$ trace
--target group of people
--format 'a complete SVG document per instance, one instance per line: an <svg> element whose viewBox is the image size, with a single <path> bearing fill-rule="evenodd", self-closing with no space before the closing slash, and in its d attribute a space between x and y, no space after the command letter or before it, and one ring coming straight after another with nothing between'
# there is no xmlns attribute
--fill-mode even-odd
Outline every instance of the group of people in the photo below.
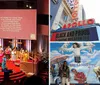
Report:
<svg viewBox="0 0 100 85"><path fill-rule="evenodd" d="M22 47L19 52L17 49L17 48L14 47L13 49L9 48L11 47L9 46L4 49L3 50L2 46L0 46L0 67L5 68L6 68L6 61L9 60L13 61L14 63L16 60L20 60L22 62L27 62L31 60L32 60L34 64L37 64L42 58L43 56L44 58L44 53L40 54L41 53L34 51L36 52L30 52L29 54L28 50L24 50Z"/></svg>
<svg viewBox="0 0 100 85"><path fill-rule="evenodd" d="M38 57L42 55L38 53L40 52L34 52L33 54L28 52L28 50L24 50L22 47L19 52L16 48L11 49L9 45L6 49L5 47L5 51L2 47L1 45L0 47L0 58L1 60L4 54L8 60L15 61L18 59L20 59L22 61L29 61L27 60L32 59L36 57L40 58L41 57Z"/></svg>
<svg viewBox="0 0 100 85"><path fill-rule="evenodd" d="M51 73L53 81L54 81L54 79L56 76L60 76L61 80L61 85L66 85L64 84L69 85L70 85L70 77L71 79L70 73L70 69L66 61L62 62L64 63L59 67L59 70L58 75L54 74L56 73L54 69L55 67L53 64L51 67ZM74 80L78 82L79 84L83 84L87 85L86 82L87 84L86 80L86 76L83 72L79 72L74 68L72 69L71 70L71 71L74 75ZM58 83L57 82L58 81L54 82L54 83ZM60 84L58 84L58 85L59 85Z"/></svg>
<svg viewBox="0 0 100 85"><path fill-rule="evenodd" d="M22 48L20 51L16 51L18 50L14 47L13 49L9 48L11 47L9 46L4 49L3 50L2 46L0 46L0 60L2 60L2 58L5 54L7 60L16 61L18 59L23 59L23 61L26 61L28 58L28 51L26 50L25 52ZM23 53L23 58L22 56Z"/></svg>

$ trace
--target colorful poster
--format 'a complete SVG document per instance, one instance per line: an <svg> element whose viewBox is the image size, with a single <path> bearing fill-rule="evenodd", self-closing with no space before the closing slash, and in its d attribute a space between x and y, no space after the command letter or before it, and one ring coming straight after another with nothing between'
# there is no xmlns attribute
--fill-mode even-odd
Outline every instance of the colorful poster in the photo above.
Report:
<svg viewBox="0 0 100 85"><path fill-rule="evenodd" d="M51 73L51 77L50 77L52 81L51 80L51 84L53 83L57 83L61 84L62 82L61 76L59 76L60 70L60 69L62 66L64 61L66 61L68 64L70 71L70 82L72 85L74 84L78 85L83 84L81 85L86 84L92 85L92 84L96 85L97 84L99 85L100 83L100 43L93 43L89 42L85 43L80 43L77 42L73 43L51 43L50 46L51 46L50 51L50 59L51 67L53 67L55 74L52 78L52 71Z"/></svg>

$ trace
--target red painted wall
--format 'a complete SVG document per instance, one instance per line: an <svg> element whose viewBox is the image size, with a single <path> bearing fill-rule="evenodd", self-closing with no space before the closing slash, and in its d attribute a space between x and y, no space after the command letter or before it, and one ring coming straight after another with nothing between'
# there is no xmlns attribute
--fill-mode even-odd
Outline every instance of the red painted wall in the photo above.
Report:
<svg viewBox="0 0 100 85"><path fill-rule="evenodd" d="M47 25L38 25L39 31L40 34L49 36L49 26Z"/></svg>
<svg viewBox="0 0 100 85"><path fill-rule="evenodd" d="M49 14L49 0L38 0L37 3L38 14Z"/></svg>

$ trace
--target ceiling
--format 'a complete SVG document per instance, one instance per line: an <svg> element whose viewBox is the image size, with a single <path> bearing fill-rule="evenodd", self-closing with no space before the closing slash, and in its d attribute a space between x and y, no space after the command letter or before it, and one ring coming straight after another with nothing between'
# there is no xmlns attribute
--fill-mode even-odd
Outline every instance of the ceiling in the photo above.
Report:
<svg viewBox="0 0 100 85"><path fill-rule="evenodd" d="M34 9L38 8L37 7L37 0L0 0L0 9L29 9L29 8L25 6L28 5L30 6Z"/></svg>

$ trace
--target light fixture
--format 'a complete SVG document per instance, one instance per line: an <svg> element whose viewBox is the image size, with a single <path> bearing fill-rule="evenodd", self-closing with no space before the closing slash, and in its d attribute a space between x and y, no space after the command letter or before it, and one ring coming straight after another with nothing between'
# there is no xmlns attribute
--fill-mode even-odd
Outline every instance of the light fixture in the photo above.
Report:
<svg viewBox="0 0 100 85"><path fill-rule="evenodd" d="M28 3L26 6L27 7L29 7Z"/></svg>
<svg viewBox="0 0 100 85"><path fill-rule="evenodd" d="M30 10L32 7L33 6L29 6Z"/></svg>

